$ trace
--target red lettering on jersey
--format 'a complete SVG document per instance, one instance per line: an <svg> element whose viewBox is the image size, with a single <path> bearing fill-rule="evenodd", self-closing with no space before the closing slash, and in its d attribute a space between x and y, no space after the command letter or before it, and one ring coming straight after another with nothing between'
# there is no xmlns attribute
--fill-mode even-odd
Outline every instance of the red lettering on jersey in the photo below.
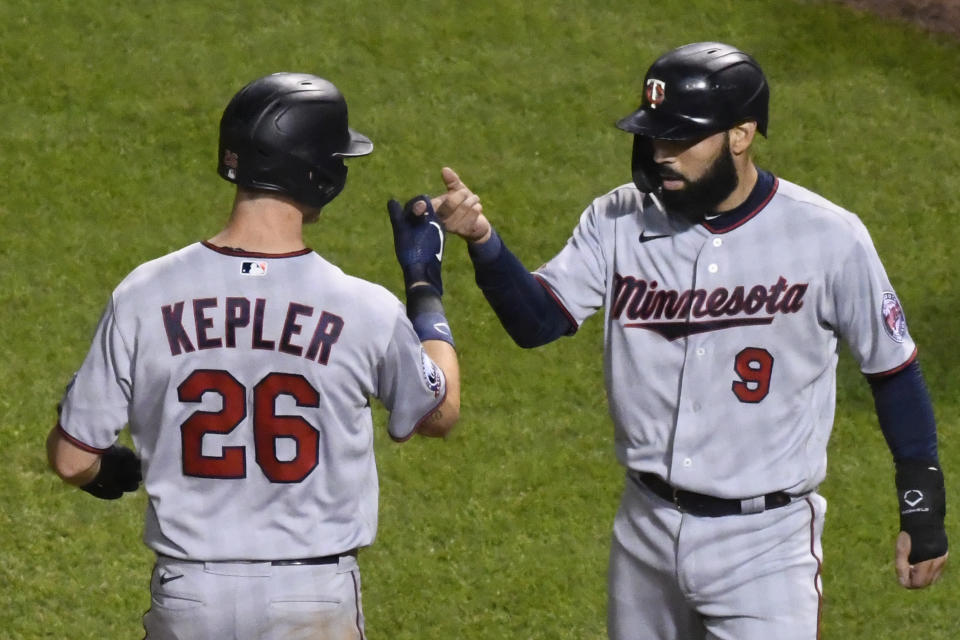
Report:
<svg viewBox="0 0 960 640"><path fill-rule="evenodd" d="M734 289L726 303L721 310L720 315L736 316L744 309L744 286L737 286Z"/></svg>
<svg viewBox="0 0 960 640"><path fill-rule="evenodd" d="M747 313L752 315L757 313L766 304L767 292L766 287L760 285L756 285L750 289L744 304L744 311Z"/></svg>
<svg viewBox="0 0 960 640"><path fill-rule="evenodd" d="M320 317L309 347L304 357L317 360L320 364L327 365L332 347L337 342L345 322L340 316L324 311Z"/></svg>
<svg viewBox="0 0 960 640"><path fill-rule="evenodd" d="M799 311L803 304L802 299L808 287L807 284L798 284L790 287L785 294L784 299L781 305L781 310L785 313L795 313Z"/></svg>
<svg viewBox="0 0 960 640"><path fill-rule="evenodd" d="M178 398L181 403L201 403L205 393L212 392L221 395L221 409L217 411L196 410L181 426L182 465L184 475L197 477L237 479L246 477L246 465L243 446L223 446L219 456L203 455L203 439L207 433L230 434L246 418L245 387L228 372L220 370L200 370L195 371L177 387Z"/></svg>
<svg viewBox="0 0 960 640"><path fill-rule="evenodd" d="M665 313L669 316L675 315L678 297L677 291L660 291L647 298L651 298L651 304L647 305L652 313L649 315L656 319L660 319Z"/></svg>
<svg viewBox="0 0 960 640"><path fill-rule="evenodd" d="M721 287L716 289L708 295L706 303L707 314L713 317L718 317L723 314L723 307L728 297L729 293L727 289Z"/></svg>
<svg viewBox="0 0 960 640"><path fill-rule="evenodd" d="M192 301L195 343L191 341L191 336L183 322L184 301L161 306L161 314L171 353L175 356L201 349L228 348L237 348L239 331L250 328L250 349L276 351L313 360L324 366L328 363L333 345L338 341L344 325L343 317L323 310L318 319L309 344L306 348L293 340L304 331L302 319L315 317L314 307L296 302L289 302L283 325L279 332L279 340L269 339L264 333L276 327L266 327L267 311L267 299L259 298L254 301L252 313L250 300L243 297L225 297L224 302L222 337L216 334L218 317L209 310L219 308L219 298L199 298Z"/></svg>
<svg viewBox="0 0 960 640"><path fill-rule="evenodd" d="M182 351L193 352L195 349L188 336L182 324L182 319L184 304L183 300L170 305L165 305L161 307L161 311L164 327L167 337L171 353L174 356L180 355Z"/></svg>
<svg viewBox="0 0 960 640"><path fill-rule="evenodd" d="M202 349L218 348L222 346L222 340L219 338L209 338L206 333L213 325L213 319L206 317L205 310L211 308L216 308L218 303L216 298L193 299L193 306L197 344L198 349Z"/></svg>
<svg viewBox="0 0 960 640"><path fill-rule="evenodd" d="M274 483L300 483L317 467L319 460L319 431L301 416L278 416L275 411L277 396L288 395L293 397L298 407L319 407L319 394L303 376L291 374L271 373L254 387L254 419L255 459L268 479ZM289 460L281 460L277 457L276 442L279 438L292 439L296 444L294 458Z"/></svg>
<svg viewBox="0 0 960 640"><path fill-rule="evenodd" d="M771 315L779 310L779 299L785 290L788 282L781 276L775 284L770 287L766 305L766 312Z"/></svg>
<svg viewBox="0 0 960 640"><path fill-rule="evenodd" d="M309 317L313 315L313 307L291 302L289 306L283 329L281 336L279 350L285 353L298 356L303 352L303 348L291 342L292 336L300 333L302 329L301 325L296 323L297 315L303 315Z"/></svg>
<svg viewBox="0 0 960 640"><path fill-rule="evenodd" d="M770 324L776 314L796 313L802 308L804 296L809 285L805 283L790 285L782 275L773 285L736 286L731 290L725 287L718 287L712 290L698 289L676 290L659 288L658 282L615 273L610 308L610 319L620 319L624 314L629 321L640 320L644 322L631 322L623 326L647 329L661 334L671 340L688 335L738 326ZM697 322L691 320L706 317L723 319ZM768 317L747 318L762 313ZM665 322L645 322L650 320Z"/></svg>
<svg viewBox="0 0 960 640"><path fill-rule="evenodd" d="M248 326L250 319L250 302L246 298L234 297L227 297L225 307L225 335L226 347L231 348L236 348L236 329Z"/></svg>
<svg viewBox="0 0 960 640"><path fill-rule="evenodd" d="M263 340L263 328L266 300L261 298L257 298L255 304L252 342L253 349L275 350L275 342L271 340Z"/></svg>

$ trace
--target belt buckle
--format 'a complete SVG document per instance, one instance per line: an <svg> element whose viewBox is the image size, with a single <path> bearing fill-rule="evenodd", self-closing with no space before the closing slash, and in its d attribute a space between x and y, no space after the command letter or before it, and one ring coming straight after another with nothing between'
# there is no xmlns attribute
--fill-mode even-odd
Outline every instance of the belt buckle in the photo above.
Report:
<svg viewBox="0 0 960 640"><path fill-rule="evenodd" d="M680 490L676 488L671 486L672 494L672 501L678 511L682 512L684 511L680 503Z"/></svg>

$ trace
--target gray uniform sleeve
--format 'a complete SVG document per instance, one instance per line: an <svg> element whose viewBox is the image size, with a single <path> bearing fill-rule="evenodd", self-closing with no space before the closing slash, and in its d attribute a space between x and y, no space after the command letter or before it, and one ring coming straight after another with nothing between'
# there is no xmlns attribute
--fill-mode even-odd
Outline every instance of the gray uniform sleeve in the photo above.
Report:
<svg viewBox="0 0 960 640"><path fill-rule="evenodd" d="M408 319L401 313L395 322L393 333L380 366L378 397L390 413L388 428L391 439L403 441L412 437L418 425L443 402L446 392L446 382L442 371L425 352Z"/></svg>
<svg viewBox="0 0 960 640"><path fill-rule="evenodd" d="M916 347L908 332L903 310L866 229L862 224L857 224L849 250L833 277L833 302L836 313L836 330L848 344L864 375L876 375L895 370L911 360L915 353Z"/></svg>
<svg viewBox="0 0 960 640"><path fill-rule="evenodd" d="M583 212L579 222L567 244L557 255L534 273L552 290L560 303L579 326L587 318L603 305L606 288L607 276L596 201Z"/></svg>
<svg viewBox="0 0 960 640"><path fill-rule="evenodd" d="M60 425L68 435L94 449L103 450L110 447L128 421L128 409L131 397L131 356L118 325L114 299L112 296L98 324L89 352L83 363L68 386L61 404Z"/></svg>

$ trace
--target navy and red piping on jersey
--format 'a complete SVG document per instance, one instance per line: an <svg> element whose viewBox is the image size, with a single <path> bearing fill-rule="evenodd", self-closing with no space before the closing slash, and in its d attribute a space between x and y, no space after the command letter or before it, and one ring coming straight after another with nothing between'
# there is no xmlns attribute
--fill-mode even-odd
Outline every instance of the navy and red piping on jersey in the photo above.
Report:
<svg viewBox="0 0 960 640"><path fill-rule="evenodd" d="M440 408L446 400L447 393L447 389L444 387L444 394L439 401L430 411L420 418L411 431L407 435L400 437L395 437L391 432L389 435L394 442L401 443L405 442L411 439L414 435L418 433L420 426L429 420Z"/></svg>
<svg viewBox="0 0 960 640"><path fill-rule="evenodd" d="M823 609L823 595L821 589L822 559L816 554L816 533L815 529L816 517L816 510L811 500L808 496L805 500L810 510L811 515L810 528L810 552L816 561L817 565L817 569L813 579L814 583L814 587L818 597L818 601L816 623L816 639L820 640L821 636L822 617Z"/></svg>
<svg viewBox="0 0 960 640"><path fill-rule="evenodd" d="M81 441L67 433L58 421L56 428L61 436L76 447L90 453L101 455L107 453L110 449L110 447L104 448L103 449L94 447Z"/></svg>
<svg viewBox="0 0 960 640"><path fill-rule="evenodd" d="M898 366L888 370L880 372L867 374L862 375L870 381L877 380L889 377L902 371L908 367L916 360L918 352L916 346L911 355L905 362Z"/></svg>
<svg viewBox="0 0 960 640"><path fill-rule="evenodd" d="M532 348L554 341L564 335L571 335L577 331L577 324L559 301L553 291L534 274L528 271L520 261L506 246L496 231L492 229L490 238L481 245L468 244L469 254L474 266L476 282L507 332L519 347Z"/></svg>
<svg viewBox="0 0 960 640"><path fill-rule="evenodd" d="M356 613L355 619L355 623L360 636L360 640L366 640L366 638L362 621L360 588L357 579L356 571L351 571L351 577L353 581L354 589Z"/></svg>
<svg viewBox="0 0 960 640"><path fill-rule="evenodd" d="M311 248L306 248L292 252L280 253L251 252L238 248L217 246L207 241L201 241L201 244L205 247L220 254L237 257L258 258L269 258L273 259L280 258L287 258L303 256L313 252Z"/></svg>
<svg viewBox="0 0 960 640"><path fill-rule="evenodd" d="M566 335L571 335L577 331L580 326L552 288L539 274L533 272L533 275L536 280L545 290L556 304L559 309L564 315L569 323L570 329Z"/></svg>
<svg viewBox="0 0 960 640"><path fill-rule="evenodd" d="M721 234L726 233L744 224L763 210L777 192L779 181L773 174L758 168L758 179L751 192L745 201L733 209L724 213L718 217L702 223L705 228L715 234Z"/></svg>

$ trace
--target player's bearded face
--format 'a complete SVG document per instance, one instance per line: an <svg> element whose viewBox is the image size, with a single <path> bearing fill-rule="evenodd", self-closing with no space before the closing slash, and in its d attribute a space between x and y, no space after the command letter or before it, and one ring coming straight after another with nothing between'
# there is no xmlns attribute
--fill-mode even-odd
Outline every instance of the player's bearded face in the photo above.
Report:
<svg viewBox="0 0 960 640"><path fill-rule="evenodd" d="M684 185L680 188L664 188L659 191L660 200L668 211L682 215L695 221L699 221L714 211L718 205L730 196L738 185L738 176L729 144L729 135L724 135L723 144L715 158L700 177L692 180L682 173L666 165L661 165L659 170L661 179L668 181L680 181Z"/></svg>

